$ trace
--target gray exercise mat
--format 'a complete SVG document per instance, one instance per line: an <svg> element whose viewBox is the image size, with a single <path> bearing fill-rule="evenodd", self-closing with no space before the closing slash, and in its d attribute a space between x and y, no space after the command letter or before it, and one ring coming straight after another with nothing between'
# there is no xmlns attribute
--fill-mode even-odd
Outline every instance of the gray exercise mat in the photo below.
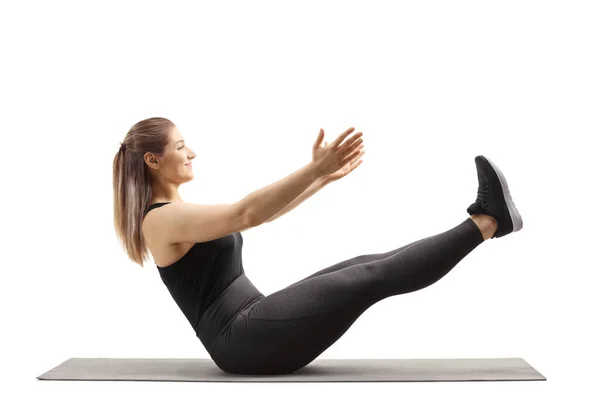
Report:
<svg viewBox="0 0 600 400"><path fill-rule="evenodd" d="M271 381L278 382L291 382L295 381L310 382L370 382L397 381L414 382L437 381L528 381L545 380L547 379L521 358L457 359L317 359L305 367L292 374L284 375L239 375L226 373L220 370L211 359L127 358L72 358L38 377L39 380L84 380L135 381L238 382L248 381L259 382Z"/></svg>

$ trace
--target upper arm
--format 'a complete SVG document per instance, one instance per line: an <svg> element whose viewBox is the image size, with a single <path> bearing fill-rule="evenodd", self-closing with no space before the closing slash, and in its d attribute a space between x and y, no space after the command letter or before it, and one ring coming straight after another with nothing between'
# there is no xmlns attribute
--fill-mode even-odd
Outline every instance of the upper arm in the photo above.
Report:
<svg viewBox="0 0 600 400"><path fill-rule="evenodd" d="M240 203L226 204L214 204L210 205L179 202L161 207L161 212L154 215L151 224L166 243L172 244L181 243L196 243L209 241L251 228L253 224L249 213L241 207Z"/></svg>

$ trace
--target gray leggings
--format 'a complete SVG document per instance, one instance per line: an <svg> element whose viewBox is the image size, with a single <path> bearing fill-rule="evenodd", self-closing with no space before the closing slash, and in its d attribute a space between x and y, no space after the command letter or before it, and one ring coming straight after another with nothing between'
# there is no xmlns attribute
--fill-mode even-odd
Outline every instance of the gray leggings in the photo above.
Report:
<svg viewBox="0 0 600 400"><path fill-rule="evenodd" d="M229 373L263 375L292 373L309 364L343 335L364 311L379 301L388 297L411 292L427 287L442 278L468 254L485 240L476 224L469 218L457 226L445 232L419 240L386 253L361 255L321 270L287 287L265 297L252 283L245 274L241 275L221 293L209 307L199 322L196 332L215 363L222 371Z"/></svg>

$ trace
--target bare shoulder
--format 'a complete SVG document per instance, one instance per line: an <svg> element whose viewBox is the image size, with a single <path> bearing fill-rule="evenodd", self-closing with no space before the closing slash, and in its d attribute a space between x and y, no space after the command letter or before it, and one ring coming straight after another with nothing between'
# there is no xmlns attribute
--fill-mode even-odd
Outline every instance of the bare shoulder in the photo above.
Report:
<svg viewBox="0 0 600 400"><path fill-rule="evenodd" d="M150 210L143 218L141 229L144 239L149 246L155 246L159 245L160 236L159 234L161 230L160 225L161 221L164 221L164 209L171 206L171 203Z"/></svg>
<svg viewBox="0 0 600 400"><path fill-rule="evenodd" d="M159 212L162 209L171 205L169 203L154 209L147 213L142 223L142 231L146 244L152 255L157 266L162 267L169 266L182 257L188 252L194 243L171 243L164 235L164 228L161 224L166 213L165 211Z"/></svg>

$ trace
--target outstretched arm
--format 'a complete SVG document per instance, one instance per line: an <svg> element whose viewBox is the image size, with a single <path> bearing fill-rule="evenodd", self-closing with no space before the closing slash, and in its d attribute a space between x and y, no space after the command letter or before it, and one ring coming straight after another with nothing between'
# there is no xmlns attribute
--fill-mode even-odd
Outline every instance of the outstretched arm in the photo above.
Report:
<svg viewBox="0 0 600 400"><path fill-rule="evenodd" d="M283 215L292 210L323 188L329 181L323 177L316 180L303 192L297 197L278 213L265 222L271 222L276 219Z"/></svg>

